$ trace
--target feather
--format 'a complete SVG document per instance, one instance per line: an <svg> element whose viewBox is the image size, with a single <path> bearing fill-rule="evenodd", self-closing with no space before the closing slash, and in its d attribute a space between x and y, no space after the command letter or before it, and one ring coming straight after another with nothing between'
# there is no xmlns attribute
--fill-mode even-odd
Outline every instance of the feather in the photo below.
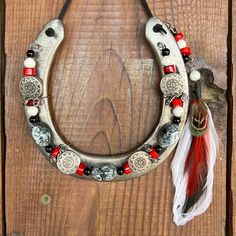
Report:
<svg viewBox="0 0 236 236"><path fill-rule="evenodd" d="M183 225L185 224L196 216L202 214L210 205L212 198L213 176L214 176L213 172L218 146L218 137L215 129L210 110L209 109L203 100L199 99L194 101L190 117L185 126L183 134L180 140L174 157L171 165L172 171L172 177L175 188L175 194L173 206L174 222L178 225Z"/></svg>

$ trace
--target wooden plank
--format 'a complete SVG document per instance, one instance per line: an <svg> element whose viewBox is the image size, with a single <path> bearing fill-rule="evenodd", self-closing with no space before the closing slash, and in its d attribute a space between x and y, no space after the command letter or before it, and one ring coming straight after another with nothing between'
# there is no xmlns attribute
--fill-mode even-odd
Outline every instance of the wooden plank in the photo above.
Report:
<svg viewBox="0 0 236 236"><path fill-rule="evenodd" d="M132 181L116 183L96 183L75 179L61 174L43 159L28 134L18 91L18 84L20 79L24 54L28 47L44 24L58 13L63 0L53 1L8 0L7 4L6 41L7 63L6 80L6 124L7 138L6 191L7 234L24 235L160 235L224 235L226 205L225 200L226 161L225 156L226 119L223 115L226 111L224 97L219 95L215 96L216 102L222 101L221 111L215 110L214 115L222 142L221 152L215 168L216 173L213 202L207 213L183 227L176 227L172 222L171 206L174 192L169 167L170 159L155 171L146 176ZM158 120L160 99L158 89L159 79L153 56L144 38L144 29L145 15L137 1L126 0L103 2L96 0L73 2L65 20L66 26L66 39L52 70L52 79L50 87L52 104L52 111L59 129L70 143L88 152L106 154L124 152L138 145L148 136ZM196 62L213 70L216 84L226 89L226 69L227 1L195 1L191 2L169 0L165 1L151 2L151 6L159 17L174 23L191 40L190 44L197 58L202 58ZM51 202L47 205L42 204L41 198L47 193L51 198ZM214 107L214 101L209 104Z"/></svg>
<svg viewBox="0 0 236 236"><path fill-rule="evenodd" d="M231 52L229 55L229 69L229 77L232 81L229 81L229 89L228 94L229 102L231 107L230 112L231 119L229 123L229 130L231 126L230 138L232 138L232 142L230 147L229 145L229 151L228 162L229 170L231 173L231 180L230 178L228 182L230 185L231 189L229 189L228 193L227 193L231 208L229 206L228 210L229 220L231 216L232 218L230 222L229 221L229 226L234 236L236 232L236 210L235 206L236 202L236 190L235 186L236 182L236 167L235 158L236 150L235 146L236 142L235 136L236 137L235 117L236 105L236 99L235 95L236 83L236 47L235 43L236 37L236 19L235 15L236 11L236 4L233 0L232 3L232 8L230 8L230 12L231 24L229 35L231 35L233 39L229 40L229 45L231 48Z"/></svg>
<svg viewBox="0 0 236 236"><path fill-rule="evenodd" d="M5 163L5 145L4 116L4 111L5 113L4 104L4 88L5 72L6 60L4 47L5 31L5 1L1 1L0 4L0 140L1 138L0 145L0 190L1 188L0 195L0 213L1 211L0 218L0 233L1 231L3 236L5 233L5 208L4 206L5 202L5 198L3 194L4 192L4 184L3 184L5 173L4 167Z"/></svg>

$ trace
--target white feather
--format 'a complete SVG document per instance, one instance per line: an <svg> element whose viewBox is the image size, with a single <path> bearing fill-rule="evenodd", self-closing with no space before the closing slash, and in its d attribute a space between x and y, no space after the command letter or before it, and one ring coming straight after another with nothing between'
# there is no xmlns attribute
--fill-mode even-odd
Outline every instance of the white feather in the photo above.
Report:
<svg viewBox="0 0 236 236"><path fill-rule="evenodd" d="M188 155L189 150L191 146L192 138L190 127L190 121L188 120L185 127L182 137L180 139L175 155L171 164L172 174L173 183L175 187L175 195L173 205L173 220L176 225L184 225L195 217L205 212L209 206L212 200L212 193L214 173L213 172L215 162L218 149L218 137L212 118L211 112L208 107L209 119L209 131L210 149L209 160L210 160L208 172L207 179L205 187L206 189L203 194L195 205L186 213L182 213L182 210L185 203L186 198L187 178L186 173L184 176L184 167L186 159Z"/></svg>

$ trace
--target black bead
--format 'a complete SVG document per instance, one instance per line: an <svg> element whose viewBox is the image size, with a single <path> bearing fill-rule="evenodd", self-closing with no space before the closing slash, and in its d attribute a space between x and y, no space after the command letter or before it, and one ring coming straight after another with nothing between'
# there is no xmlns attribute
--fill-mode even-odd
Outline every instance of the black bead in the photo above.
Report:
<svg viewBox="0 0 236 236"><path fill-rule="evenodd" d="M190 59L189 56L185 55L183 57L184 62L187 63L188 63Z"/></svg>
<svg viewBox="0 0 236 236"><path fill-rule="evenodd" d="M55 34L55 30L52 28L48 28L45 32L45 34L49 37L53 37Z"/></svg>
<svg viewBox="0 0 236 236"><path fill-rule="evenodd" d="M124 173L124 171L122 167L118 167L120 168L117 168L117 174L119 175L123 175Z"/></svg>
<svg viewBox="0 0 236 236"><path fill-rule="evenodd" d="M48 153L51 153L53 151L53 147L50 145L49 145L45 147L45 151Z"/></svg>
<svg viewBox="0 0 236 236"><path fill-rule="evenodd" d="M87 167L86 167L84 171L84 174L88 176L91 175L91 168Z"/></svg>
<svg viewBox="0 0 236 236"><path fill-rule="evenodd" d="M162 50L162 55L165 56L169 56L170 54L170 50L167 48L166 48Z"/></svg>
<svg viewBox="0 0 236 236"><path fill-rule="evenodd" d="M159 145L158 144L155 148L155 149L157 153L161 153L163 150L163 148Z"/></svg>
<svg viewBox="0 0 236 236"><path fill-rule="evenodd" d="M28 50L26 54L27 56L28 57L33 58L34 56L34 51L32 50Z"/></svg>
<svg viewBox="0 0 236 236"><path fill-rule="evenodd" d="M39 121L40 120L38 116L31 116L29 119L30 123L35 124L33 123L38 123Z"/></svg>
<svg viewBox="0 0 236 236"><path fill-rule="evenodd" d="M172 122L177 125L179 125L181 121L181 118L177 117L174 116L173 121Z"/></svg>

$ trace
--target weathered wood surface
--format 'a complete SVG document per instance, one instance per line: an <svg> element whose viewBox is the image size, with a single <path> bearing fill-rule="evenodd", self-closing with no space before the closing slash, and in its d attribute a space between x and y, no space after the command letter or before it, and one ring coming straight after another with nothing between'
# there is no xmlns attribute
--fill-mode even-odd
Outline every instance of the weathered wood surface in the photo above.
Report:
<svg viewBox="0 0 236 236"><path fill-rule="evenodd" d="M230 185L232 192L228 191L228 199L232 201L231 202L232 208L227 210L233 215L232 221L233 227L233 235L236 235L236 164L235 160L236 150L236 138L235 140L236 132L235 116L236 112L236 98L235 94L236 88L236 43L235 45L236 39L236 2L234 1L232 2L233 6L231 11L232 23L232 31L230 32L229 43L232 49L232 53L230 55L232 64L229 65L230 74L232 81L228 84L230 92L229 95L229 100L231 103L232 123L231 121L232 131L229 136L234 138L233 139L232 145L230 149L229 158L232 150L232 155L230 160L229 167L231 164L231 174Z"/></svg>
<svg viewBox="0 0 236 236"><path fill-rule="evenodd" d="M58 13L63 1L10 0L6 1L6 52L7 56L5 114L7 142L6 151L6 213L7 235L146 235L189 235L212 236L225 235L226 205L226 118L227 108L222 92L216 94L214 89L204 92L208 97L210 105L215 108L213 112L222 143L220 155L216 163L215 172L214 198L211 206L207 212L184 227L176 227L172 222L171 208L174 191L172 184L169 165L170 159L157 169L148 175L132 181L116 183L96 183L75 179L61 174L44 159L33 143L28 133L18 92L18 88L25 52L43 25ZM66 18L66 39L57 57L53 68L50 88L53 114L60 130L69 142L85 151L106 154L124 152L138 145L148 136L158 120L160 109L160 99L158 89L159 79L153 55L144 38L144 25L146 17L138 1L104 1L93 0L89 1L74 1ZM173 1L166 1L149 1L151 8L160 17L174 23L178 29L184 32L194 52L194 56L201 59L197 62L213 71L216 84L226 90L227 81L226 72L228 1ZM41 197L45 194L51 195L51 202L47 205L42 204ZM215 106L216 102L222 105L220 109Z"/></svg>
<svg viewBox="0 0 236 236"><path fill-rule="evenodd" d="M4 225L5 225L4 221L5 215L4 206L3 208L4 203L3 194L3 184L4 178L3 180L4 173L5 173L3 169L5 157L4 156L5 147L4 149L5 144L4 123L4 95L3 97L4 92L4 88L5 70L5 57L4 46L5 26L5 6L4 1L1 1L0 4L0 140L0 151L1 155L0 162L0 213L0 231L2 234L5 230Z"/></svg>

